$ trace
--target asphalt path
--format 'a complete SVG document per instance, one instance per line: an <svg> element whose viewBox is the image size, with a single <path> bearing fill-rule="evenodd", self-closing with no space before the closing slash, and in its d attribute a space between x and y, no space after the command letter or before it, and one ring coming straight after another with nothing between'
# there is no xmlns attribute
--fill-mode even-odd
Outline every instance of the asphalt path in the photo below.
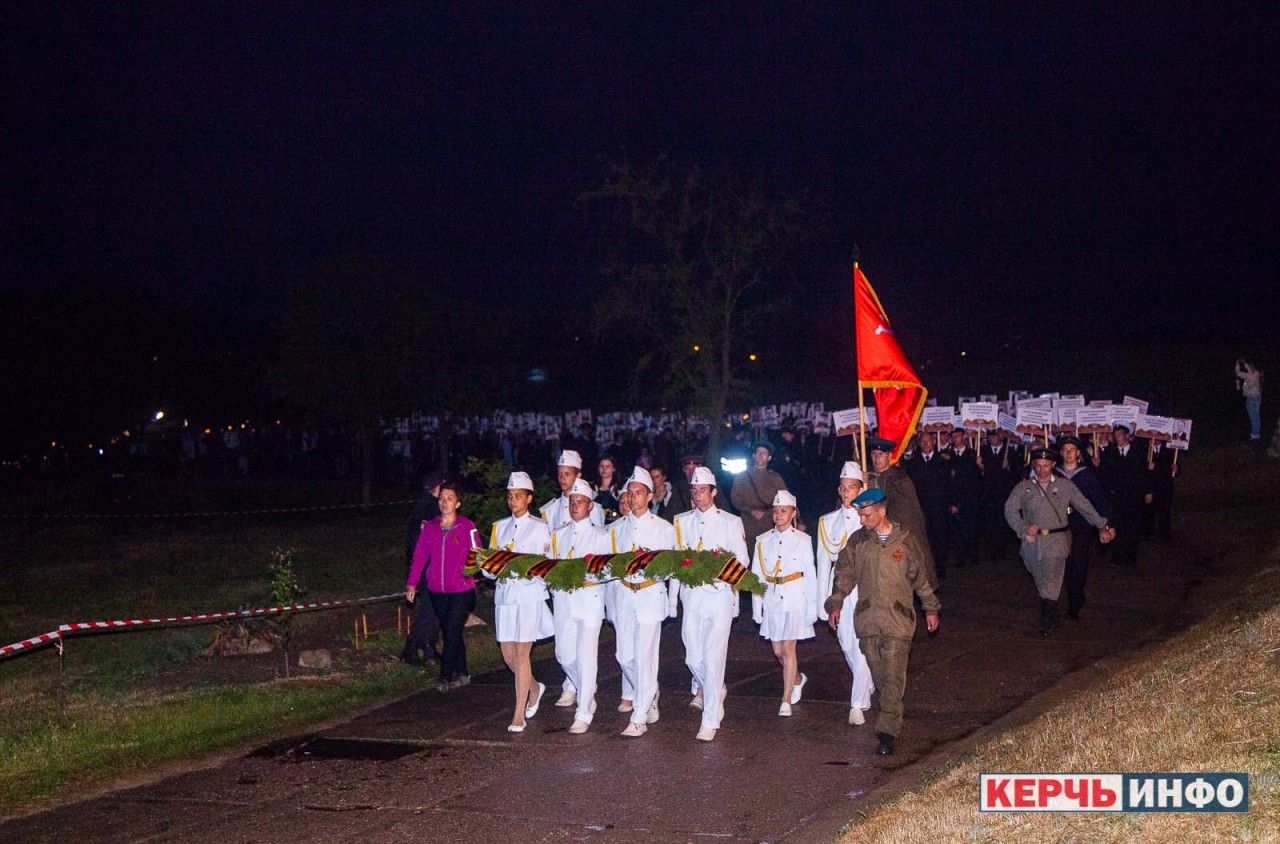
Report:
<svg viewBox="0 0 1280 844"><path fill-rule="evenodd" d="M542 708L523 735L507 733L513 684L506 670L476 677L471 686L445 694L427 690L315 734L264 747L248 755L0 824L0 841L209 841L232 842L342 841L561 842L699 842L714 841L829 842L860 813L946 766L987 725L1013 721L1038 694L1087 685L1107 661L1123 658L1175 622L1186 593L1204 574L1203 561L1182 545L1145 545L1139 570L1116 570L1096 561L1084 616L1046 639L1037 634L1038 605L1031 580L1014 557L953 571L942 586L942 632L926 638L922 621L911 653L905 725L894 757L875 756L874 703L865 727L846 724L851 678L833 635L822 625L815 640L800 645L801 669L811 678L792 718L780 718L781 670L745 612L736 622L728 656L726 720L713 743L695 741L699 714L692 709L677 620L666 623L661 649L661 720L638 740L619 736L628 716L616 712L620 677L610 644L602 645L599 708L590 733L571 736L572 710L553 707L562 675L549 654L535 664L535 675L549 686Z"/></svg>

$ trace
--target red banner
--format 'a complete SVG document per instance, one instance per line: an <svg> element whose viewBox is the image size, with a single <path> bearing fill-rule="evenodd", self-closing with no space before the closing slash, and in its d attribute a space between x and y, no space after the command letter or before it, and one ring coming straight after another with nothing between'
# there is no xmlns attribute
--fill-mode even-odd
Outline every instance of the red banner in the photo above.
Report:
<svg viewBox="0 0 1280 844"><path fill-rule="evenodd" d="M891 458L895 463L913 434L927 398L927 392L899 345L880 300L856 263L853 272L854 279L857 374L860 389L869 388L874 390L880 436L898 443Z"/></svg>

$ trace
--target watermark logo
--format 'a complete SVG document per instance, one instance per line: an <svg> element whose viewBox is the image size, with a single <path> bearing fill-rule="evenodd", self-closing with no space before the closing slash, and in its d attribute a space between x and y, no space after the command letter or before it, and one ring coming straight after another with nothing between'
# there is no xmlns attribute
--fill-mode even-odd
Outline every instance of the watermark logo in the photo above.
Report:
<svg viewBox="0 0 1280 844"><path fill-rule="evenodd" d="M980 810L984 812L1145 812L1246 813L1249 804L1248 773L981 773L980 778Z"/></svg>

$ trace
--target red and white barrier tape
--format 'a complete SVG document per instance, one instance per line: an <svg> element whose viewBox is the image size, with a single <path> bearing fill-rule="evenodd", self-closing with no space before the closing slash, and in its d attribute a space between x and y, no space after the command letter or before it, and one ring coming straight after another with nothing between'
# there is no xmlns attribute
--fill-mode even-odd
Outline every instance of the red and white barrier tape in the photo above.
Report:
<svg viewBox="0 0 1280 844"><path fill-rule="evenodd" d="M52 631L6 646L0 647L0 658L9 656L30 648L41 646L61 639L61 631Z"/></svg>
<svg viewBox="0 0 1280 844"><path fill-rule="evenodd" d="M265 616L289 612L303 612L384 602L404 598L403 593L398 592L385 595L353 599L325 601L234 611L208 613L145 619L124 619L105 621L83 622L59 625L58 630L0 648L0 658L11 656L25 650L60 640L65 636L99 631L116 630L163 624L204 623L227 619Z"/></svg>
<svg viewBox="0 0 1280 844"><path fill-rule="evenodd" d="M352 504L228 511L175 512L159 513L44 514L34 513L0 513L0 519L101 519L214 517L311 512L412 504L416 499L381 501L366 504Z"/></svg>

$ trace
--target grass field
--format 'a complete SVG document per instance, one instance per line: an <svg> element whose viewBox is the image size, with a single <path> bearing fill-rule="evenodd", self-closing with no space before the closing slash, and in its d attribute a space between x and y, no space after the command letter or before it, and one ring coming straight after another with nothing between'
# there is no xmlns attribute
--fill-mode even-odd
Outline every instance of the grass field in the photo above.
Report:
<svg viewBox="0 0 1280 844"><path fill-rule="evenodd" d="M211 625L68 638L61 709L58 655L52 648L0 662L0 702L8 716L0 722L0 816L31 810L63 796L174 762L305 730L307 726L425 687L429 678L395 660L403 640L396 632L396 605L383 603L366 609L371 638L357 651L351 627L361 610L337 610L294 617L289 678L280 652L248 657L201 657L216 633ZM231 610L269 605L272 551L290 548L306 601L388 594L403 588L404 505L363 511L335 511L285 516L136 521L123 525L100 522L23 524L0 533L0 557L5 561L0 599L0 640L7 644L70 622ZM468 637L473 671L497 667L501 661L487 626ZM297 672L298 650L321 646L333 652L334 670L325 676ZM227 506L231 495L186 492L180 499L186 507ZM259 488L240 500L240 509L281 501L272 490ZM91 507L72 490L64 501Z"/></svg>

